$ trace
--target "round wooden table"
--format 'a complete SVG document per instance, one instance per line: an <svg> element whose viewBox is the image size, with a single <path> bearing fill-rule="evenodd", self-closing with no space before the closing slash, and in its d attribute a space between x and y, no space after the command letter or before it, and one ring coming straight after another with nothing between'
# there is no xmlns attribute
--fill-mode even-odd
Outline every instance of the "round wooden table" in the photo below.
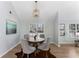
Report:
<svg viewBox="0 0 79 59"><path fill-rule="evenodd" d="M31 43L33 47L34 46L36 48L35 53L35 57L36 55L40 50L39 51L38 46L44 42L45 40L46 39L42 38L37 37L35 40L34 37L30 37L28 40L29 46Z"/></svg>
<svg viewBox="0 0 79 59"><path fill-rule="evenodd" d="M44 42L45 40L45 38L39 38L38 36L35 40L33 37L29 37L28 42L30 43L28 44L33 44L34 48L35 46L37 51L38 50L38 46Z"/></svg>

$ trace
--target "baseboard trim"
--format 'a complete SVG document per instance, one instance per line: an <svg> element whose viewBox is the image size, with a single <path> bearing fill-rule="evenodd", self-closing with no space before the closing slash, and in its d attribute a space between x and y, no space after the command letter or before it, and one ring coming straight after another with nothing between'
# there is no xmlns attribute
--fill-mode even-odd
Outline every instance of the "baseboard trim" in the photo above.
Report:
<svg viewBox="0 0 79 59"><path fill-rule="evenodd" d="M20 44L20 40L19 42L9 49L1 55L0 54L0 58L6 54L18 45Z"/></svg>
<svg viewBox="0 0 79 59"><path fill-rule="evenodd" d="M57 46L58 47L62 46L59 44L57 44L53 42L49 43L52 44L53 44Z"/></svg>
<svg viewBox="0 0 79 59"><path fill-rule="evenodd" d="M59 43L62 44L74 44L74 42L61 42L63 43Z"/></svg>
<svg viewBox="0 0 79 59"><path fill-rule="evenodd" d="M57 46L57 47L61 47L61 45L66 44L67 45L68 44L73 45L75 43L73 42L62 42L57 44L53 42L49 43L52 44L53 44Z"/></svg>
<svg viewBox="0 0 79 59"><path fill-rule="evenodd" d="M50 44L54 44L54 42L50 42Z"/></svg>
<svg viewBox="0 0 79 59"><path fill-rule="evenodd" d="M60 47L62 45L54 43L57 47Z"/></svg>

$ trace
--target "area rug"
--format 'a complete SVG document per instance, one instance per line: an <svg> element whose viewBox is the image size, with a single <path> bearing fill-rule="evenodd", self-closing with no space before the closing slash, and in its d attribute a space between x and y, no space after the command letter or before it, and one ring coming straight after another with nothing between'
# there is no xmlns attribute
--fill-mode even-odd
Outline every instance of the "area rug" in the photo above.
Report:
<svg viewBox="0 0 79 59"><path fill-rule="evenodd" d="M29 58L56 58L56 56L52 55L49 51L41 51L39 52L35 55L36 52L33 53L29 55ZM20 51L22 52L18 52L14 54L18 57L17 58L27 58L27 54L23 54L25 55L22 57L22 53L24 52ZM47 52L47 56L46 57L46 52Z"/></svg>

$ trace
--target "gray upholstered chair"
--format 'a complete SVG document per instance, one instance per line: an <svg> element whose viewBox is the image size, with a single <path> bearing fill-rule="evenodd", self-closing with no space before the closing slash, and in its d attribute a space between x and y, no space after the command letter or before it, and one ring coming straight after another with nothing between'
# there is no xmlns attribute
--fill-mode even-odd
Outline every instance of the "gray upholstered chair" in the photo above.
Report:
<svg viewBox="0 0 79 59"><path fill-rule="evenodd" d="M48 57L48 55L47 54L50 49L49 48L49 39L47 38L45 42L39 45L38 48L39 49L43 51L46 51L46 57Z"/></svg>
<svg viewBox="0 0 79 59"><path fill-rule="evenodd" d="M29 54L33 53L36 49L36 48L29 45L28 46L28 42L26 40L22 40L21 43L23 53L22 56L23 58L24 54L27 54L27 59L29 56Z"/></svg>
<svg viewBox="0 0 79 59"><path fill-rule="evenodd" d="M24 40L28 40L29 38L29 34L25 34L24 36Z"/></svg>

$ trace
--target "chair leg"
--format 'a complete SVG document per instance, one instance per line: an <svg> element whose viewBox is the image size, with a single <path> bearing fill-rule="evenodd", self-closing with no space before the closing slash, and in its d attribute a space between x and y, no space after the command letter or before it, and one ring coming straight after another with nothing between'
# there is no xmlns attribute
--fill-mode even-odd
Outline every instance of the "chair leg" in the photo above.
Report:
<svg viewBox="0 0 79 59"><path fill-rule="evenodd" d="M34 54L36 57L36 52Z"/></svg>
<svg viewBox="0 0 79 59"><path fill-rule="evenodd" d="M27 54L27 58L29 58L29 54Z"/></svg>
<svg viewBox="0 0 79 59"><path fill-rule="evenodd" d="M23 52L22 55L22 59L24 55L24 54Z"/></svg>
<svg viewBox="0 0 79 59"><path fill-rule="evenodd" d="M48 58L48 51L46 51L46 58Z"/></svg>
<svg viewBox="0 0 79 59"><path fill-rule="evenodd" d="M46 56L48 59L48 52L50 52L50 47L48 51L46 51Z"/></svg>

